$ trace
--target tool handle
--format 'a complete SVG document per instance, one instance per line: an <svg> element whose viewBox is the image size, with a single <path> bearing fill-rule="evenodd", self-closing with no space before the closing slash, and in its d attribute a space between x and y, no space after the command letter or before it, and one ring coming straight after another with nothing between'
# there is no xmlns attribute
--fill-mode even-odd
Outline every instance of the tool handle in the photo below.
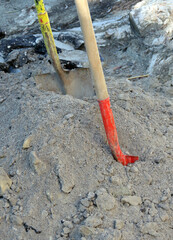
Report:
<svg viewBox="0 0 173 240"><path fill-rule="evenodd" d="M55 69L59 74L60 75L63 73L60 61L59 59L52 32L48 15L45 9L44 3L43 0L35 0L35 4L38 16L38 19L40 24L41 30L44 40L44 41L47 51L51 58Z"/></svg>
<svg viewBox="0 0 173 240"><path fill-rule="evenodd" d="M101 62L100 59L99 53L95 36L91 18L88 4L87 0L75 0L75 2L82 30L84 38L87 54L89 59L90 67L94 80L94 82L96 93L98 100L103 100L109 97L105 80Z"/></svg>

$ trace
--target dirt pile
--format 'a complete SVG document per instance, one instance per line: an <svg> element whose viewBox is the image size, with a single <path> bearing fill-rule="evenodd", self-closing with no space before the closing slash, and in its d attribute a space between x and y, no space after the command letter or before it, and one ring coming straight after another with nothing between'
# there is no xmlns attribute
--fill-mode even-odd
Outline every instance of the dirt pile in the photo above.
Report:
<svg viewBox="0 0 173 240"><path fill-rule="evenodd" d="M140 239L145 240L153 239L160 240L171 240L173 233L173 170L172 165L173 143L172 139L173 131L173 105L170 85L159 83L157 76L130 79L130 77L146 73L148 63L141 65L145 50L141 38L136 37L130 27L123 28L124 24L128 26L127 15L130 12L112 13L105 18L95 22L96 35L100 43L100 52L105 62L105 74L121 147L124 153L138 155L141 159L134 164L124 167L113 159L107 143L96 97L90 98L76 99L70 96L55 92L42 90L33 77L37 74L52 70L49 58L43 54L35 52L32 47L26 48L27 53L27 62L15 68L15 63L19 60L20 54L15 58L11 62L14 71L0 71L0 177L0 235L2 240L20 240L24 239L41 240L128 240ZM99 30L102 22L109 25L111 30L107 33ZM116 34L112 34L115 23L111 24L111 19L117 19L118 39ZM79 33L79 28L68 30ZM124 32L128 29L128 33L125 38Z"/></svg>

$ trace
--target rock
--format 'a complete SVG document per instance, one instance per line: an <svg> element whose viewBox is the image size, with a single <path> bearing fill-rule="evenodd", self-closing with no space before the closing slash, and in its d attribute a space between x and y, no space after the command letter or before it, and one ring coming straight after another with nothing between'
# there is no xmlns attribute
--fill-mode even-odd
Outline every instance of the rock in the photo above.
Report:
<svg viewBox="0 0 173 240"><path fill-rule="evenodd" d="M23 145L23 149L27 149L31 147L32 146L31 142L32 140L32 136L31 135L27 137L24 141Z"/></svg>
<svg viewBox="0 0 173 240"><path fill-rule="evenodd" d="M141 197L135 196L125 196L127 197L123 197L121 200L122 203L128 203L133 206L136 206L141 204L142 202L142 201Z"/></svg>
<svg viewBox="0 0 173 240"><path fill-rule="evenodd" d="M166 221L169 220L169 216L166 211L160 210L159 215L159 216L163 223L164 222Z"/></svg>
<svg viewBox="0 0 173 240"><path fill-rule="evenodd" d="M10 218L11 223L15 225L20 226L23 224L23 220L18 216L14 215L11 215Z"/></svg>
<svg viewBox="0 0 173 240"><path fill-rule="evenodd" d="M48 212L45 210L43 210L41 214L42 216L42 218L46 218L48 216Z"/></svg>
<svg viewBox="0 0 173 240"><path fill-rule="evenodd" d="M105 211L107 211L111 210L116 207L117 204L115 198L109 194L107 193L105 189L101 189L105 191L99 191L101 192L97 191L96 195L97 193L96 203L97 207Z"/></svg>
<svg viewBox="0 0 173 240"><path fill-rule="evenodd" d="M147 72L151 75L157 75L161 81L166 81L172 79L172 75L171 70L173 66L173 57L170 53L173 48L172 41L173 25L172 27L173 9L172 0L164 0L166 1L158 0L152 0L148 1L144 0L135 5L133 9L130 13L130 21L133 28L137 34L143 37L143 41L144 45L149 46L151 50L151 56L148 67Z"/></svg>
<svg viewBox="0 0 173 240"><path fill-rule="evenodd" d="M127 196L132 194L132 190L131 188L130 190L128 186L124 186L120 185L121 186L110 187L109 189L109 193L115 197L119 197L127 195Z"/></svg>
<svg viewBox="0 0 173 240"><path fill-rule="evenodd" d="M69 120L75 117L74 116L72 113L68 113L70 114L65 115L64 119Z"/></svg>
<svg viewBox="0 0 173 240"><path fill-rule="evenodd" d="M112 176L110 179L111 183L113 183L119 186L120 185L122 185L122 179L121 181L120 177L116 176Z"/></svg>
<svg viewBox="0 0 173 240"><path fill-rule="evenodd" d="M74 47L75 49L79 49L80 47L84 45L84 41L83 38L73 31L69 31L67 32L64 31L60 32L53 32L53 34L54 38L62 42L67 43Z"/></svg>
<svg viewBox="0 0 173 240"><path fill-rule="evenodd" d="M63 224L63 226L69 228L69 229L73 229L73 223L70 221L64 221Z"/></svg>
<svg viewBox="0 0 173 240"><path fill-rule="evenodd" d="M18 28L24 28L24 27L33 25L35 21L36 23L37 19L37 15L33 8L27 9L29 8L25 8L21 10L20 9L20 14L14 19L15 21L14 20L15 24L13 24L17 27L18 25Z"/></svg>
<svg viewBox="0 0 173 240"><path fill-rule="evenodd" d="M80 218L79 220L78 216L75 216L73 219L73 223L75 224L79 224L80 222Z"/></svg>
<svg viewBox="0 0 173 240"><path fill-rule="evenodd" d="M95 228L101 225L103 222L102 218L104 217L100 217L97 215L92 215L94 216L90 216L85 220L85 224L86 226Z"/></svg>
<svg viewBox="0 0 173 240"><path fill-rule="evenodd" d="M172 106L172 102L169 100L168 99L165 103L166 108L167 107L171 107Z"/></svg>
<svg viewBox="0 0 173 240"><path fill-rule="evenodd" d="M149 185L151 185L153 180L151 176L146 172L144 174L146 183Z"/></svg>
<svg viewBox="0 0 173 240"><path fill-rule="evenodd" d="M117 220L119 219L115 220L114 225L115 223L115 229L121 230L124 226L124 222L121 220Z"/></svg>
<svg viewBox="0 0 173 240"><path fill-rule="evenodd" d="M58 176L61 187L61 190L65 193L70 193L74 187L75 185L74 178L75 180L71 166L66 163L63 161L59 163L58 170Z"/></svg>
<svg viewBox="0 0 173 240"><path fill-rule="evenodd" d="M63 230L64 235L65 234L69 234L71 231L72 230L67 227L64 227Z"/></svg>
<svg viewBox="0 0 173 240"><path fill-rule="evenodd" d="M46 170L46 166L38 157L35 151L31 151L29 155L29 160L30 166L32 169L34 171L38 174L40 175L42 173Z"/></svg>
<svg viewBox="0 0 173 240"><path fill-rule="evenodd" d="M171 24L172 11L171 11L173 8L172 4L172 0L167 0L163 2L162 0L153 0L147 1L143 0L135 5L133 9L130 13L130 19L136 31L138 31L142 37L146 37L147 36L152 35L152 42L155 40L156 36L161 38L159 44L163 44L164 38L164 33L168 36L170 36L173 30ZM153 43L158 44L158 40ZM147 13L150 12L150 14Z"/></svg>
<svg viewBox="0 0 173 240"><path fill-rule="evenodd" d="M89 192L87 196L87 197L89 201L94 199L95 197L95 193L93 192Z"/></svg>
<svg viewBox="0 0 173 240"><path fill-rule="evenodd" d="M134 173L138 173L139 171L137 167L136 166L132 166L130 169L130 172Z"/></svg>
<svg viewBox="0 0 173 240"><path fill-rule="evenodd" d="M59 57L63 65L63 61L65 63L72 63L76 67L80 68L81 67L85 68L89 68L89 64L88 59L86 52L85 52L81 50L70 50L72 51L63 50L60 54L59 52Z"/></svg>
<svg viewBox="0 0 173 240"><path fill-rule="evenodd" d="M100 188L100 189L96 191L96 194L97 196L107 193L106 189L104 188Z"/></svg>
<svg viewBox="0 0 173 240"><path fill-rule="evenodd" d="M156 215L158 212L156 208L155 207L154 203L151 203L151 208L149 210L150 217L151 215L152 217Z"/></svg>
<svg viewBox="0 0 173 240"><path fill-rule="evenodd" d="M2 197L10 188L12 184L12 180L9 178L7 174L1 166L0 169L0 197Z"/></svg>
<svg viewBox="0 0 173 240"><path fill-rule="evenodd" d="M11 63L17 59L20 53L20 50L16 49L12 51L8 54L8 55L6 59L7 64L8 63Z"/></svg>
<svg viewBox="0 0 173 240"><path fill-rule="evenodd" d="M13 50L14 50L22 48L30 48L35 46L36 41L36 37L32 35L25 35L21 36L16 36L12 38L7 38L6 40L6 38L1 40L0 51L7 53L9 53ZM16 50L18 51L20 50Z"/></svg>
<svg viewBox="0 0 173 240"><path fill-rule="evenodd" d="M148 234L155 237L159 235L157 232L159 228L158 224L154 222L150 222L148 223L147 223L143 226L141 228L141 232L144 234Z"/></svg>
<svg viewBox="0 0 173 240"><path fill-rule="evenodd" d="M97 233L95 228L90 227L82 225L79 227L79 230L82 235L82 236L86 236L86 237L91 235L95 233Z"/></svg>
<svg viewBox="0 0 173 240"><path fill-rule="evenodd" d="M50 190L46 190L46 195L47 199L51 202L53 202L53 192L52 194Z"/></svg>
<svg viewBox="0 0 173 240"><path fill-rule="evenodd" d="M81 200L81 204L86 207L89 207L90 205L90 201L86 198Z"/></svg>
<svg viewBox="0 0 173 240"><path fill-rule="evenodd" d="M3 54L0 53L0 70L4 70L8 69L9 66L8 65L5 61L5 58L4 60Z"/></svg>
<svg viewBox="0 0 173 240"><path fill-rule="evenodd" d="M161 202L165 202L166 201L170 198L171 194L170 193L170 189L168 188L169 189L165 189L163 192L163 194L161 198L160 199Z"/></svg>
<svg viewBox="0 0 173 240"><path fill-rule="evenodd" d="M56 47L61 48L59 49L70 51L74 50L74 49L71 45L63 43L57 40L54 40L55 42Z"/></svg>

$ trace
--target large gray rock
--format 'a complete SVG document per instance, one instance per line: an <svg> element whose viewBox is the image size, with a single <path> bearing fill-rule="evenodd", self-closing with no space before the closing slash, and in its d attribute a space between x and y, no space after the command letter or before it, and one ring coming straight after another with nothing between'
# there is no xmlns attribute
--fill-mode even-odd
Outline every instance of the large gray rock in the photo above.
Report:
<svg viewBox="0 0 173 240"><path fill-rule="evenodd" d="M143 0L135 5L133 10L130 13L130 18L133 24L133 25L143 38L144 37L148 37L148 43L155 45L159 45L163 43L164 42L166 38L171 38L173 31L172 21L173 19L173 7L172 0ZM155 37L157 36L158 38Z"/></svg>
<svg viewBox="0 0 173 240"><path fill-rule="evenodd" d="M151 56L148 68L148 74L160 76L160 79L162 82L173 79L173 57L171 53L173 49L173 42L172 38L173 30L173 23L172 25L173 17L173 4L172 0L143 0L135 5L133 9L130 13L130 20L133 27L136 32L143 38L143 42L149 50L151 52Z"/></svg>

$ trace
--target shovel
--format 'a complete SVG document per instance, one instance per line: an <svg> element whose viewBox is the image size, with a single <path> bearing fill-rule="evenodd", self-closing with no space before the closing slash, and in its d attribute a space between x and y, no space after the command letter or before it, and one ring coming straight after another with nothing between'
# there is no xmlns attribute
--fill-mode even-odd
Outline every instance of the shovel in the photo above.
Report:
<svg viewBox="0 0 173 240"><path fill-rule="evenodd" d="M92 80L89 69L87 68L77 68L70 70L63 69L60 62L55 44L47 12L46 12L43 0L35 0L35 4L38 16L38 19L41 27L41 31L43 36L45 45L48 53L51 58L54 68L57 74L56 78L54 77L55 73L52 77L50 74L39 75L35 77L36 80L40 85L43 78L45 83L45 77L47 82L49 82L49 85L53 85L49 88L53 88L58 85L60 91L64 94L68 94L73 96L77 98L88 97L94 96L94 92ZM44 82L42 85L46 86L45 85Z"/></svg>
<svg viewBox="0 0 173 240"><path fill-rule="evenodd" d="M95 89L99 104L103 122L105 129L109 145L112 152L114 158L124 165L126 165L129 163L133 163L140 158L137 156L129 156L122 153L118 140L117 132L114 120L113 113L111 109L109 97L104 76L102 67L100 59L97 45L93 28L89 9L87 0L75 0L75 2L83 34L88 57L89 59L90 67L94 80Z"/></svg>

